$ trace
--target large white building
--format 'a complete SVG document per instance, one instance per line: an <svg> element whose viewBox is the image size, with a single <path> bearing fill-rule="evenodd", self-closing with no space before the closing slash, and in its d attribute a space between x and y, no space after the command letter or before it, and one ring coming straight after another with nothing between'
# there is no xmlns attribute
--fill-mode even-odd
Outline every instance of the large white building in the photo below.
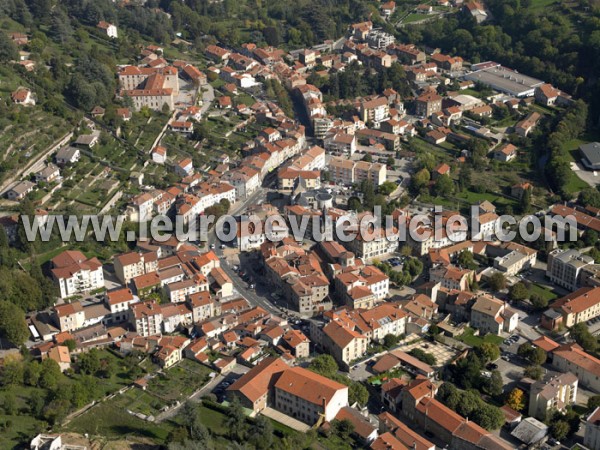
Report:
<svg viewBox="0 0 600 450"><path fill-rule="evenodd" d="M64 299L75 295L88 293L94 290L104 288L103 266L97 258L87 258L84 254L79 251L65 251L51 260L51 273L60 290L60 297Z"/></svg>
<svg viewBox="0 0 600 450"><path fill-rule="evenodd" d="M572 291L577 290L582 269L591 264L594 264L594 259L587 255L583 255L578 251L574 249L556 249L549 253L546 274L552 282L556 284Z"/></svg>

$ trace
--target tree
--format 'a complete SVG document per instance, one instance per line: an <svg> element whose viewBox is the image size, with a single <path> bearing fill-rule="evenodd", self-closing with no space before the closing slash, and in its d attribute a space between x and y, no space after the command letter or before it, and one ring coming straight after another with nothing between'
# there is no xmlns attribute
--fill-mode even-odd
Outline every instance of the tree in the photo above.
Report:
<svg viewBox="0 0 600 450"><path fill-rule="evenodd" d="M0 337L7 339L8 341L17 346L23 344L27 339L29 335L29 331L23 310L16 305L7 301L0 300Z"/></svg>
<svg viewBox="0 0 600 450"><path fill-rule="evenodd" d="M506 284L506 280L505 276L501 273L500 272L496 272L492 275L491 275L488 281L489 286L491 290L495 291L499 291L505 288Z"/></svg>
<svg viewBox="0 0 600 450"><path fill-rule="evenodd" d="M349 387L348 395L348 399L350 404L358 403L359 405L364 406L367 404L369 397L368 391L364 385L358 382L353 382Z"/></svg>
<svg viewBox="0 0 600 450"><path fill-rule="evenodd" d="M0 62L5 63L18 60L19 53L17 47L14 43L8 36L6 33L0 33Z"/></svg>
<svg viewBox="0 0 600 450"><path fill-rule="evenodd" d="M497 407L481 402L480 406L473 412L473 420L477 423L484 428L488 430L495 430L501 427L505 422L505 418L501 410Z"/></svg>
<svg viewBox="0 0 600 450"><path fill-rule="evenodd" d="M539 380L542 378L543 374L543 370L541 366L532 365L525 368L524 373L525 376L535 380Z"/></svg>
<svg viewBox="0 0 600 450"><path fill-rule="evenodd" d="M386 161L386 165L390 167L393 167L395 164L395 160L393 156L389 156Z"/></svg>
<svg viewBox="0 0 600 450"><path fill-rule="evenodd" d="M596 339L589 331L585 323L581 322L572 327L570 331L571 336L586 352L591 353L595 352L597 348L598 344Z"/></svg>
<svg viewBox="0 0 600 450"><path fill-rule="evenodd" d="M522 301L529 297L529 291L523 282L518 282L509 288L509 298L514 301Z"/></svg>
<svg viewBox="0 0 600 450"><path fill-rule="evenodd" d="M476 347L476 352L481 356L485 363L497 360L500 356L500 349L496 344L488 342L484 342Z"/></svg>
<svg viewBox="0 0 600 450"><path fill-rule="evenodd" d="M246 417L238 397L234 396L227 410L227 415L225 424L229 430L230 437L239 441L243 441L245 435L246 425Z"/></svg>
<svg viewBox="0 0 600 450"><path fill-rule="evenodd" d="M412 187L415 192L419 192L420 191L427 186L431 178L430 173L427 169L423 168L417 172L413 175L411 181Z"/></svg>
<svg viewBox="0 0 600 450"><path fill-rule="evenodd" d="M523 357L530 361L534 365L540 365L546 362L547 356L546 352L540 348L529 343L523 343L519 348L517 352L519 356Z"/></svg>
<svg viewBox="0 0 600 450"><path fill-rule="evenodd" d="M434 188L434 192L437 196L441 196L445 197L451 195L454 191L454 183L452 179L448 175L444 174L445 175L438 176L435 182Z"/></svg>
<svg viewBox="0 0 600 450"><path fill-rule="evenodd" d="M362 159L362 161L368 162L371 163L373 162L373 158L371 154L370 153L366 153Z"/></svg>
<svg viewBox="0 0 600 450"><path fill-rule="evenodd" d="M389 181L386 181L378 187L378 193L383 195L385 196L389 195L396 190L397 186L397 184Z"/></svg>
<svg viewBox="0 0 600 450"><path fill-rule="evenodd" d="M552 423L550 427L550 431L553 437L558 440L562 440L567 437L568 432L569 434L570 427L567 421L561 420L557 420Z"/></svg>
<svg viewBox="0 0 600 450"><path fill-rule="evenodd" d="M363 210L363 206L361 201L358 197L354 196L353 196L348 199L347 205L348 209L348 210L353 211L361 212Z"/></svg>
<svg viewBox="0 0 600 450"><path fill-rule="evenodd" d="M544 297L536 293L532 293L530 297L530 301L531 301L533 307L538 310L545 309L547 308L549 303L547 298Z"/></svg>
<svg viewBox="0 0 600 450"><path fill-rule="evenodd" d="M12 391L7 391L4 396L4 399L2 403L2 407L5 415L13 415L16 413L17 409L16 397Z"/></svg>
<svg viewBox="0 0 600 450"><path fill-rule="evenodd" d="M354 430L353 423L346 419L341 420L335 419L331 423L331 428L333 433L342 439L342 440L347 441Z"/></svg>
<svg viewBox="0 0 600 450"><path fill-rule="evenodd" d="M313 359L308 368L310 370L323 376L330 378L338 372L339 368L337 363L334 358L330 355L326 354L321 354Z"/></svg>
<svg viewBox="0 0 600 450"><path fill-rule="evenodd" d="M255 420L250 432L251 432L250 442L254 443L255 447L259 449L269 449L273 444L273 426L270 420L263 415L259 415Z"/></svg>
<svg viewBox="0 0 600 450"><path fill-rule="evenodd" d="M486 393L493 396L498 396L503 393L503 389L504 383L501 374L498 370L493 370L490 377L484 385L483 388Z"/></svg>
<svg viewBox="0 0 600 450"><path fill-rule="evenodd" d="M524 392L518 388L514 388L509 394L507 400L507 405L513 409L517 411L521 411L525 405L524 396Z"/></svg>
<svg viewBox="0 0 600 450"><path fill-rule="evenodd" d="M386 349L389 349L397 345L399 338L398 336L391 334L386 334L383 339L383 344Z"/></svg>
<svg viewBox="0 0 600 450"><path fill-rule="evenodd" d="M430 353L424 351L418 348L415 348L411 350L410 349L409 353L412 357L413 356L423 362L430 365L435 365L436 363L436 359L434 355Z"/></svg>
<svg viewBox="0 0 600 450"><path fill-rule="evenodd" d="M62 376L62 373L59 366L57 362L52 359L48 358L41 363L42 369L39 382L40 387L52 390L58 385L58 383Z"/></svg>
<svg viewBox="0 0 600 450"><path fill-rule="evenodd" d="M474 261L474 256L472 252L468 250L464 250L459 254L458 258L458 262L459 266L469 269L473 270L477 267Z"/></svg>
<svg viewBox="0 0 600 450"><path fill-rule="evenodd" d="M96 349L93 349L88 352L82 354L78 358L78 367L80 372L86 374L94 375L100 370L101 366L100 358Z"/></svg>
<svg viewBox="0 0 600 450"><path fill-rule="evenodd" d="M12 386L17 386L23 384L24 376L24 369L22 360L20 359L20 355L13 356L7 357L2 368L0 372L0 384L5 387Z"/></svg>
<svg viewBox="0 0 600 450"><path fill-rule="evenodd" d="M590 412L596 409L596 408L600 406L600 395L595 395L588 398L587 407Z"/></svg>
<svg viewBox="0 0 600 450"><path fill-rule="evenodd" d="M26 365L24 375L24 381L27 385L32 386L37 386L39 382L42 372L42 368L41 364L37 361L31 361Z"/></svg>

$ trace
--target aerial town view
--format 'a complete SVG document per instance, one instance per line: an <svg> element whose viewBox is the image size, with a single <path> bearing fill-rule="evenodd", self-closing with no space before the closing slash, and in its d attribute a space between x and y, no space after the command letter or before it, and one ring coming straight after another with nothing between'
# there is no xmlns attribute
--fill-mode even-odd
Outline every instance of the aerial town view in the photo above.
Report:
<svg viewBox="0 0 600 450"><path fill-rule="evenodd" d="M0 450L303 450L510 450L600 450L600 0L0 0Z"/></svg>

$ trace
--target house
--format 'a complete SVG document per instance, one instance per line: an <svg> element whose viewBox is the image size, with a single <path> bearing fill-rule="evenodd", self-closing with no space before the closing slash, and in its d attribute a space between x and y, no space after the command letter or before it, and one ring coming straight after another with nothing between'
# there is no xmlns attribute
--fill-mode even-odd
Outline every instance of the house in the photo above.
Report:
<svg viewBox="0 0 600 450"><path fill-rule="evenodd" d="M510 333L514 331L518 325L519 320L519 316L517 312L507 306L505 302L489 295L481 295L476 301L471 310L471 318L470 323L472 327L478 329L481 334L491 333L499 336L503 332Z"/></svg>
<svg viewBox="0 0 600 450"><path fill-rule="evenodd" d="M465 4L464 8L467 12L469 14L475 19L477 23L481 23L485 21L489 17L487 13L483 7L480 2L470 0Z"/></svg>
<svg viewBox="0 0 600 450"><path fill-rule="evenodd" d="M353 323L348 326L343 322L336 320L332 320L322 328L322 339L320 343L322 348L334 357L339 364L345 367L349 367L349 364L354 360L362 356L366 353L368 342L368 338L355 329Z"/></svg>
<svg viewBox="0 0 600 450"><path fill-rule="evenodd" d="M380 5L380 10L382 17L388 19L392 16L396 9L396 5L395 1L389 1L385 2Z"/></svg>
<svg viewBox="0 0 600 450"><path fill-rule="evenodd" d="M26 45L29 42L28 37L26 34L19 32L11 32L7 34L9 35L8 36L11 40L13 42L18 46Z"/></svg>
<svg viewBox="0 0 600 450"><path fill-rule="evenodd" d="M115 39L118 37L118 31L116 26L107 22L103 21L101 21L97 24L97 28L101 30L109 37Z"/></svg>
<svg viewBox="0 0 600 450"><path fill-rule="evenodd" d="M416 12L420 14L431 14L433 11L433 9L431 5L427 4L418 4L416 8Z"/></svg>
<svg viewBox="0 0 600 450"><path fill-rule="evenodd" d="M186 158L184 159L174 166L175 173L181 177L185 177L190 175L194 173L194 169L192 160L190 158Z"/></svg>
<svg viewBox="0 0 600 450"><path fill-rule="evenodd" d="M6 193L6 197L10 200L14 201L18 201L24 199L29 193L33 191L35 184L29 181L22 181L17 183L10 189Z"/></svg>
<svg viewBox="0 0 600 450"><path fill-rule="evenodd" d="M106 109L100 106L96 106L91 110L90 115L94 118L101 118L105 115Z"/></svg>
<svg viewBox="0 0 600 450"><path fill-rule="evenodd" d="M295 358L307 358L309 355L310 340L306 337L302 331L293 329L288 329L290 330L286 331L282 338L282 342L285 347L289 349L292 354Z"/></svg>
<svg viewBox="0 0 600 450"><path fill-rule="evenodd" d="M86 147L92 149L99 141L100 131L96 130L89 134L85 134L78 136L74 144Z"/></svg>
<svg viewBox="0 0 600 450"><path fill-rule="evenodd" d="M66 146L59 149L55 156L56 163L61 166L64 166L68 164L73 164L79 161L81 154L79 149L70 146Z"/></svg>
<svg viewBox="0 0 600 450"><path fill-rule="evenodd" d="M493 158L501 162L509 162L513 160L517 157L517 147L510 143L506 143L494 150L493 154Z"/></svg>
<svg viewBox="0 0 600 450"><path fill-rule="evenodd" d="M336 420L340 421L345 420L352 424L353 428L352 434L361 442L365 444L369 444L375 440L378 436L378 432L377 427L372 424L360 411L355 408L348 406L341 408L335 417Z"/></svg>
<svg viewBox="0 0 600 450"><path fill-rule="evenodd" d="M51 163L43 169L35 174L35 178L37 183L41 182L50 183L56 180L60 175L60 171L58 167Z"/></svg>
<svg viewBox="0 0 600 450"><path fill-rule="evenodd" d="M165 164L167 160L167 150L165 147L161 146L156 146L152 151L152 161L158 164Z"/></svg>
<svg viewBox="0 0 600 450"><path fill-rule="evenodd" d="M561 93L558 89L554 88L551 84L543 84L540 86L536 87L534 95L536 101L541 104L545 106L553 106L556 102Z"/></svg>
<svg viewBox="0 0 600 450"><path fill-rule="evenodd" d="M130 305L139 301L139 298L133 295L131 289L127 288L121 288L107 293L105 302L110 311L111 316L108 320L112 323L117 323L125 321L128 319L128 310Z"/></svg>
<svg viewBox="0 0 600 450"><path fill-rule="evenodd" d="M71 367L71 359L69 349L67 346L60 345L56 345L50 349L46 357L53 360L59 365L61 371L64 372Z"/></svg>
<svg viewBox="0 0 600 450"><path fill-rule="evenodd" d="M184 133L192 133L194 128L193 126L193 122L189 121L172 121L169 125L169 127L172 131Z"/></svg>
<svg viewBox="0 0 600 450"><path fill-rule="evenodd" d="M527 137L529 133L533 130L541 118L541 115L537 112L531 112L525 119L517 123L515 127L515 131L518 135L523 137Z"/></svg>
<svg viewBox="0 0 600 450"><path fill-rule="evenodd" d="M517 199L521 199L525 192L526 191L533 191L533 187L530 183L526 182L522 182L524 183L519 183L512 186L511 189L511 196L517 198Z"/></svg>
<svg viewBox="0 0 600 450"><path fill-rule="evenodd" d="M87 258L84 254L79 251L64 251L51 260L51 270L52 276L56 284L58 284L61 299L70 297L78 294L82 294L99 289L104 288L103 266L97 258Z"/></svg>
<svg viewBox="0 0 600 450"><path fill-rule="evenodd" d="M156 252L141 253L135 252L130 252L123 254L114 256L113 263L115 274L121 283L127 285L132 279L144 274L154 272L158 270L158 256Z"/></svg>
<svg viewBox="0 0 600 450"><path fill-rule="evenodd" d="M11 93L11 98L14 104L27 106L31 105L35 105L35 100L32 91L26 88L20 88Z"/></svg>
<svg viewBox="0 0 600 450"><path fill-rule="evenodd" d="M448 164L444 163L442 163L435 167L432 173L432 177L435 181L438 177L445 175L450 176L451 172L451 168Z"/></svg>
<svg viewBox="0 0 600 450"><path fill-rule="evenodd" d="M117 117L121 118L125 122L130 120L132 116L132 114L129 108L117 108L116 113Z"/></svg>

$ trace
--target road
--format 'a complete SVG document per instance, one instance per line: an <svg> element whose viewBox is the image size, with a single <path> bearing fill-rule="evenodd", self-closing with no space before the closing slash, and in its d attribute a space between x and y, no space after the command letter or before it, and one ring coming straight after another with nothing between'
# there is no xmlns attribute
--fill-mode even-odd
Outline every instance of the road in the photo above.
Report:
<svg viewBox="0 0 600 450"><path fill-rule="evenodd" d="M251 305L260 307L273 314L280 315L281 311L264 295L260 295L254 290L249 288L247 283L241 279L238 274L226 260L223 249L220 248L221 243L216 235L214 226L208 235L208 246L214 245L216 254L222 262L222 268L231 279L234 288L237 293L248 300ZM235 205L233 210L229 214L234 216L239 214L245 210L248 206L257 204L266 197L267 190L263 188L259 188L253 194L238 205Z"/></svg>

